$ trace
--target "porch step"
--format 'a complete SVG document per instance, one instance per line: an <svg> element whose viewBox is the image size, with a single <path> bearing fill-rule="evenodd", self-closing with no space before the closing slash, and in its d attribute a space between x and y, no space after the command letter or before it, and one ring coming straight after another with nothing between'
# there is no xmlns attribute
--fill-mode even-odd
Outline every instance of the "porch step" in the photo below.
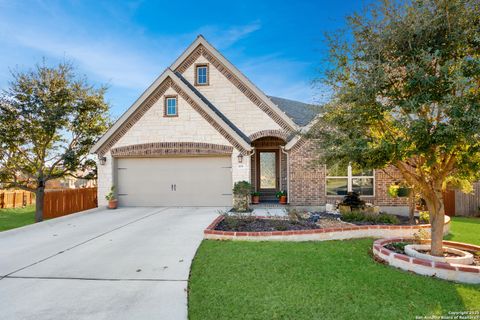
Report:
<svg viewBox="0 0 480 320"><path fill-rule="evenodd" d="M278 203L278 200L274 200L276 201L265 201L258 204L252 204L249 206L253 209L258 208L283 208L289 206L287 205Z"/></svg>
<svg viewBox="0 0 480 320"><path fill-rule="evenodd" d="M254 208L252 214L256 216L266 217L279 216L287 216L288 214L287 210L285 208L275 207L265 208Z"/></svg>
<svg viewBox="0 0 480 320"><path fill-rule="evenodd" d="M260 200L261 202L265 202L267 201L272 202L277 201L277 199L275 195L276 193L276 191L272 190L274 191L264 191L260 192Z"/></svg>

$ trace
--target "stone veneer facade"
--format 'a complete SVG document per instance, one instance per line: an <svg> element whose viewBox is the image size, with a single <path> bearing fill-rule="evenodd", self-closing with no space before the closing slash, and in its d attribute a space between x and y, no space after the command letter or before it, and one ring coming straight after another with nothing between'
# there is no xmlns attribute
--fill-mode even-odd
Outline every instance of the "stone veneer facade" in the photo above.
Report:
<svg viewBox="0 0 480 320"><path fill-rule="evenodd" d="M244 80L222 60L220 54L202 42L172 70L168 69L165 73L170 75L149 93L134 112L109 136L96 151L99 157L105 157L105 164L98 164L98 198L100 206L106 204L105 196L116 182L115 177L116 159L120 157L220 155L231 154L233 183L243 180L255 183L254 154L244 146L249 142L259 141L264 138L281 139L277 147L283 147L299 128L280 111L272 107L271 101L257 92ZM315 156L313 145L308 142L301 141L285 154L280 149L280 189L287 189L290 204L298 206L320 207L337 199L325 196L325 170L323 166L311 166ZM376 175L376 196L371 200L375 203L384 206L406 206L405 200L386 198L386 187L393 179L377 170ZM210 109L205 112L206 105L201 107L202 101L184 83L186 81L220 111L244 136L242 141L222 119L215 116ZM208 65L209 85L195 85L195 64ZM177 96L178 117L165 117L164 102L166 96ZM241 152L244 160L239 164L238 156Z"/></svg>

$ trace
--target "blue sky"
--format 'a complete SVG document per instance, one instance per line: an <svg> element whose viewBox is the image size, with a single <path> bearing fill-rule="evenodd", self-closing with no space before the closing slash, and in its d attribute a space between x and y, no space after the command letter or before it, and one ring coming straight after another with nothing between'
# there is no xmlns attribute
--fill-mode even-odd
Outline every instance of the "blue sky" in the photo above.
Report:
<svg viewBox="0 0 480 320"><path fill-rule="evenodd" d="M118 116L130 106L133 102L164 69L169 66L194 39L198 34L202 34L250 79L267 94L308 102L322 100L324 90L312 88L311 81L319 75L319 71L327 53L322 33L344 27L345 16L361 9L366 1L345 0L341 1L201 1L87 1L79 0L45 1L41 0L33 1L0 0L0 88L5 88L10 80L10 68L25 70L45 58L50 65L66 59L73 62L79 72L95 84L108 84L110 88L107 95L114 116Z"/></svg>

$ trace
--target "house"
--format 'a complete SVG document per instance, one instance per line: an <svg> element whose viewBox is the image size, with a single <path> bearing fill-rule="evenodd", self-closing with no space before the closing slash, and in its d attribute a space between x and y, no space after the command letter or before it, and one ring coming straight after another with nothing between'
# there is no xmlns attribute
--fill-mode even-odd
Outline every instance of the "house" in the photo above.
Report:
<svg viewBox="0 0 480 320"><path fill-rule="evenodd" d="M261 195L261 201L273 200L276 190L287 190L290 205L321 208L340 199L349 190L359 191L366 201L379 205L384 210L392 212L408 212L407 200L400 198L394 199L387 196L387 189L398 177L393 170L384 171L356 172L350 168L326 170L325 166L311 165L316 156L315 145L297 135L299 131L307 129L319 110L304 103L266 95L200 35L195 40L171 66L165 70L94 146L92 151L98 155L98 197L101 205L112 184L116 186L120 206L230 206L232 202L232 185L237 181L245 180L250 182Z"/></svg>

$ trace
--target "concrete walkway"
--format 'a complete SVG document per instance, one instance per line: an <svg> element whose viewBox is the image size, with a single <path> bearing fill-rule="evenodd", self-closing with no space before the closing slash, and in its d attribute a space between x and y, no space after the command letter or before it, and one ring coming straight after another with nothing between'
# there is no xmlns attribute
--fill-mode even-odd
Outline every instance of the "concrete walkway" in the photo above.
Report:
<svg viewBox="0 0 480 320"><path fill-rule="evenodd" d="M218 208L122 208L115 210L93 210L40 223L0 233L0 319L116 319L187 319L187 290L190 265L203 236L203 230L217 215Z"/></svg>

